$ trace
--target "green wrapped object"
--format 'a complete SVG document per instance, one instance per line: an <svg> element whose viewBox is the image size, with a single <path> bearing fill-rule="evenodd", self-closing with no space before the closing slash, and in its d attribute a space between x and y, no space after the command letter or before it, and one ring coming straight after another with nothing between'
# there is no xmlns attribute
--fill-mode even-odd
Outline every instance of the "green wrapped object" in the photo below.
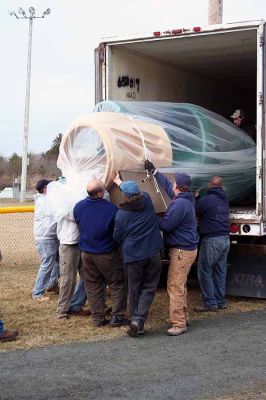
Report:
<svg viewBox="0 0 266 400"><path fill-rule="evenodd" d="M125 102L105 101L96 105L94 112L112 112L121 113L159 125L166 131L172 146L172 160L165 160L165 168L158 168L162 172L174 173L179 172L187 172L192 178L192 190L207 189L210 177L216 175L221 177L224 181L224 187L231 202L237 202L243 200L255 190L256 180L256 144L246 133L221 116L202 107L186 103L148 102Z"/></svg>

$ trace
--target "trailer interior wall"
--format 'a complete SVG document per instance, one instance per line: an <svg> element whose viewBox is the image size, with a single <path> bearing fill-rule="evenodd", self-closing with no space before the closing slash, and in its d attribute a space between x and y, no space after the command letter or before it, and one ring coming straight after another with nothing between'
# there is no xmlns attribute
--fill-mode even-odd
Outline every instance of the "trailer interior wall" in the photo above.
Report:
<svg viewBox="0 0 266 400"><path fill-rule="evenodd" d="M254 28L220 33L201 34L185 37L172 37L165 39L146 40L107 45L107 88L106 99L111 100L140 100L186 102L197 104L227 117L237 108L242 108L248 111L255 121L256 103L256 67L257 45L257 30ZM118 87L118 78L124 76L139 80L139 92L136 88Z"/></svg>

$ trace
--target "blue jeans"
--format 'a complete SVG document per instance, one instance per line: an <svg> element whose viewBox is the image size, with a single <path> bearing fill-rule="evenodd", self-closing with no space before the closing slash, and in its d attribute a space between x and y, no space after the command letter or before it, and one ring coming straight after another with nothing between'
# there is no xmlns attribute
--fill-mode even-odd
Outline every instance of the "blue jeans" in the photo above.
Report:
<svg viewBox="0 0 266 400"><path fill-rule="evenodd" d="M44 294L47 287L55 287L58 283L59 270L58 255L59 241L56 239L46 239L44 240L36 240L36 246L41 257L42 262L39 269L36 280L35 285L32 292L32 297L39 297Z"/></svg>
<svg viewBox="0 0 266 400"><path fill-rule="evenodd" d="M78 283L76 284L75 291L72 298L69 308L69 310L74 311L80 311L85 304L87 299L87 295L85 290L84 281L83 279L80 279Z"/></svg>
<svg viewBox="0 0 266 400"><path fill-rule="evenodd" d="M204 306L209 307L218 307L226 305L225 291L227 267L227 257L230 246L230 241L229 236L220 236L216 237L206 237L202 240L199 253L198 266L198 278L202 294L202 298Z"/></svg>
<svg viewBox="0 0 266 400"><path fill-rule="evenodd" d="M4 321L0 319L0 335L4 332L5 328L4 330Z"/></svg>

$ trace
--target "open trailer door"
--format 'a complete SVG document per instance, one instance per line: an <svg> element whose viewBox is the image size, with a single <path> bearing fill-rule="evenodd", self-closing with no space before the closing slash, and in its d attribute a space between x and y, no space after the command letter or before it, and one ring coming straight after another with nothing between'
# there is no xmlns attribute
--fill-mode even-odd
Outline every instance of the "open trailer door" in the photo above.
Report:
<svg viewBox="0 0 266 400"><path fill-rule="evenodd" d="M257 141L256 182L256 214L261 222L260 237L256 240L250 242L246 241L242 243L232 244L229 259L229 265L227 277L227 294L239 296L266 298L266 202L266 153L265 104L266 82L265 78L266 70L266 61L265 45L266 41L265 22L262 21L257 30L257 74L256 97L256 119Z"/></svg>
<svg viewBox="0 0 266 400"><path fill-rule="evenodd" d="M261 84L258 89L258 107L261 111L261 126L262 148L262 210L263 228L263 232L266 236L266 106L265 102L266 98L266 35L265 22L261 25L260 36L260 45L258 49L258 54L261 58L261 71L258 70L258 72L261 76Z"/></svg>

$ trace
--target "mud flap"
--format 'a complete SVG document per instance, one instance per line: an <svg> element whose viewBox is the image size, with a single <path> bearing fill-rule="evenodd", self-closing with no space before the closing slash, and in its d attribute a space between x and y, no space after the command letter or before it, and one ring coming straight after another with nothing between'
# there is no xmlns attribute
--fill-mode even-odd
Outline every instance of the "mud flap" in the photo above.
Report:
<svg viewBox="0 0 266 400"><path fill-rule="evenodd" d="M229 255L228 264L226 294L230 295L239 296L258 298L266 298L266 256L264 255L236 254L232 253Z"/></svg>

